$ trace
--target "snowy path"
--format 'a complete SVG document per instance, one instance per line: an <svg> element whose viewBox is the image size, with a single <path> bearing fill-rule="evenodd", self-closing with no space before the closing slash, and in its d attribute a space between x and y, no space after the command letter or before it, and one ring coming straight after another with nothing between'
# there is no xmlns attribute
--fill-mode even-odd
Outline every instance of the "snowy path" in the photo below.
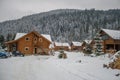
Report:
<svg viewBox="0 0 120 80"><path fill-rule="evenodd" d="M45 62L47 58L41 59L37 58L33 59L30 59L34 57L30 57L26 59L26 61L25 59L23 63L21 60L18 64L14 64L15 66L10 65L8 68L8 66L6 67L2 67L2 66L1 64L0 68L2 72L0 72L0 80L35 80L33 79L37 80L74 80L72 79L76 80L80 79L80 78L70 74L67 72L66 72L60 68L59 68L52 64ZM15 61L13 58L12 62L10 60L11 64L13 61ZM2 69L7 69L7 71L5 71ZM2 64L7 65L9 64L5 64L4 63ZM22 59L24 58L19 58ZM2 60L5 61L7 60ZM63 73L64 71L64 75ZM83 80L82 78L81 80ZM70 78L71 76L71 79Z"/></svg>
<svg viewBox="0 0 120 80"><path fill-rule="evenodd" d="M18 57L14 57L6 59L0 59L0 80L120 80L120 77L113 76L117 73L120 72L119 70L113 70L103 69L101 66L105 60L102 58L98 58L84 57L83 55L76 53L72 54L72 53L69 54L68 52L68 59L58 59L57 56L34 56ZM82 62L80 63L78 63L78 60L82 60ZM99 61L99 65L98 63Z"/></svg>

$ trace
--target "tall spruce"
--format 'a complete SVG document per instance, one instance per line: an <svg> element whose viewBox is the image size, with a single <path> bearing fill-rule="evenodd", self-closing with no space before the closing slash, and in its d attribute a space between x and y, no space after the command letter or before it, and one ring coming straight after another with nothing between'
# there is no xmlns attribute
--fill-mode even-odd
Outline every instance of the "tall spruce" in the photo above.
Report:
<svg viewBox="0 0 120 80"><path fill-rule="evenodd" d="M95 51L93 52L97 55L101 55L103 53L102 49L103 49L102 41L103 41L99 33L98 32L94 38L95 43L94 48Z"/></svg>
<svg viewBox="0 0 120 80"><path fill-rule="evenodd" d="M0 46L3 47L5 46L4 43L5 40L3 35L0 35Z"/></svg>

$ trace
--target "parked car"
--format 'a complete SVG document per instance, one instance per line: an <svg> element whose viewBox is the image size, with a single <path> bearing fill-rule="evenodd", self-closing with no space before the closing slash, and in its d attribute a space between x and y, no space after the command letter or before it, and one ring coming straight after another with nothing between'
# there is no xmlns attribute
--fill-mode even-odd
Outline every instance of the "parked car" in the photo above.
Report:
<svg viewBox="0 0 120 80"><path fill-rule="evenodd" d="M10 53L6 52L5 52L4 48L3 50L1 46L0 48L0 58L6 58L11 56Z"/></svg>
<svg viewBox="0 0 120 80"><path fill-rule="evenodd" d="M9 56L10 55L6 52L0 52L0 58L8 58Z"/></svg>
<svg viewBox="0 0 120 80"><path fill-rule="evenodd" d="M24 54L23 54L18 51L13 51L12 54L14 56L20 56L24 57Z"/></svg>

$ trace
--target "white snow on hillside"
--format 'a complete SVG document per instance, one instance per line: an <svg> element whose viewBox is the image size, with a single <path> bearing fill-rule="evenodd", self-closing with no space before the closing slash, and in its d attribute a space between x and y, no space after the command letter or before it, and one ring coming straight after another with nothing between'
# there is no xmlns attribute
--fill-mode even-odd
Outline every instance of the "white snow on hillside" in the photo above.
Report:
<svg viewBox="0 0 120 80"><path fill-rule="evenodd" d="M102 56L100 57L93 57L85 56L81 53L77 52L66 52L68 56L68 58L66 59L58 59L58 57L57 57L59 53L60 52L56 52L55 56L33 56L17 57L13 57L5 59L0 59L0 80L120 80L120 76L116 77L115 74L120 73L120 70L115 70L103 68L102 64L107 63L110 61L107 57ZM81 59L81 63L79 62Z"/></svg>

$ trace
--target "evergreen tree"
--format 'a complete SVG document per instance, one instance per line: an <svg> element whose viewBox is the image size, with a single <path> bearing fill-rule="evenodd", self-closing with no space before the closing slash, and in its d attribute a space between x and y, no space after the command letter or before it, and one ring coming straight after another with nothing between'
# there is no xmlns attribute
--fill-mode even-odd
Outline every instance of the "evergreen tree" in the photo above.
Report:
<svg viewBox="0 0 120 80"><path fill-rule="evenodd" d="M3 43L4 41L4 36L2 35L0 35L0 43Z"/></svg>
<svg viewBox="0 0 120 80"><path fill-rule="evenodd" d="M6 36L10 36L10 32L12 35L19 32L20 33L27 33L33 30L33 27L37 29L37 31L41 33L42 34L50 34L53 40L61 41L60 40L61 36L63 39L65 36L66 40L67 41L71 40L76 41L83 40L93 38L93 37L96 32L95 30L98 30L99 28L112 29L116 29L120 30L120 9L105 10L97 10L93 9L87 10L88 9L84 10L68 9L61 9L59 10L55 10L47 12L36 14L28 16L26 16L22 18L17 20L13 20L7 21L0 23L0 34L5 36L4 37L8 40L6 41L12 40L13 36L12 38ZM72 34L72 37L67 37L70 36L71 36ZM93 36L90 35L92 34Z"/></svg>
<svg viewBox="0 0 120 80"><path fill-rule="evenodd" d="M95 47L95 54L97 55L101 55L103 53L102 48L103 48L102 43L102 39L99 33L98 32L94 38L95 44L94 49Z"/></svg>
<svg viewBox="0 0 120 80"><path fill-rule="evenodd" d="M8 33L7 36L7 41L13 40L12 39L12 34Z"/></svg>
<svg viewBox="0 0 120 80"><path fill-rule="evenodd" d="M5 40L3 35L0 35L0 46L2 47L6 46L4 44L4 40Z"/></svg>

